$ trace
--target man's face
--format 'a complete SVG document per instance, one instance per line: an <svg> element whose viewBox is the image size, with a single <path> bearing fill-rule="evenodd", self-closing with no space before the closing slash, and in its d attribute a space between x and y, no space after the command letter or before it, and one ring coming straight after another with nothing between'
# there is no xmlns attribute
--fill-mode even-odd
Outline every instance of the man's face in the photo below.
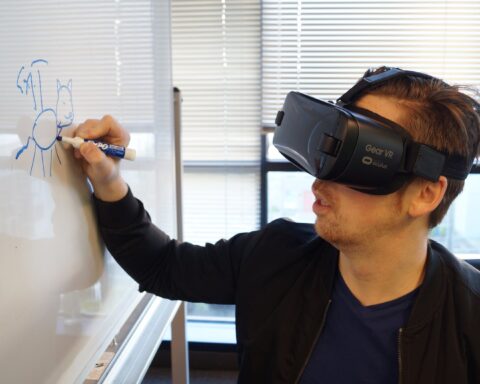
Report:
<svg viewBox="0 0 480 384"><path fill-rule="evenodd" d="M316 232L323 238L339 248L367 245L376 239L387 236L393 236L406 226L409 220L405 199L405 188L388 195L369 195L352 189L344 185L316 179L312 186L312 190L316 200L313 206L313 210L317 217L315 225ZM357 106L368 110L400 124L403 109L396 100L377 96L367 95L358 100Z"/></svg>

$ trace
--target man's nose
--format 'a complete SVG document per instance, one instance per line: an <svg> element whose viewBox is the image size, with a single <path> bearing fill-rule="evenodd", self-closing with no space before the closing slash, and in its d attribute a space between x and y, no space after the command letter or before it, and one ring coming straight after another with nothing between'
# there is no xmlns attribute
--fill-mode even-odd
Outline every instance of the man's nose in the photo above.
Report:
<svg viewBox="0 0 480 384"><path fill-rule="evenodd" d="M312 188L311 186L312 191L322 188L323 188L330 185L331 186L334 182L327 180L323 180L316 178L312 184Z"/></svg>

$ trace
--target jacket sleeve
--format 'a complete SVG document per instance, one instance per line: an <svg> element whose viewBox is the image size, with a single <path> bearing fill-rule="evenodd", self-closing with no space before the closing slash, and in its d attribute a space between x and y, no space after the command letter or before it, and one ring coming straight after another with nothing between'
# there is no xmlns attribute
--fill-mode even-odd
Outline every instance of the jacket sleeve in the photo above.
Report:
<svg viewBox="0 0 480 384"><path fill-rule="evenodd" d="M259 235L259 232L240 234L228 240L221 240L216 243L199 246L188 243L181 243L171 239L151 222L150 217L139 200L135 199L130 190L123 200L112 203L106 203L94 198L100 232L110 253L119 264L139 285L140 291L146 291L170 299L221 304L235 304L236 285L243 256L250 250Z"/></svg>

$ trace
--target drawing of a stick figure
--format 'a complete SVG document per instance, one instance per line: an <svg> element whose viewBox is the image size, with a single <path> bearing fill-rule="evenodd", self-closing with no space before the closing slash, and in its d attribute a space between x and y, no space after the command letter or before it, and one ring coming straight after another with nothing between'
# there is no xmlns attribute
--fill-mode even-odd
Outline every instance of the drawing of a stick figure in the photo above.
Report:
<svg viewBox="0 0 480 384"><path fill-rule="evenodd" d="M61 132L63 128L67 127L73 123L74 116L72 94L72 80L70 79L66 85L62 85L58 78L56 83L57 99L55 109L44 107L42 89L41 66L49 64L45 59L33 60L28 71L22 66L17 77L17 87L23 95L31 95L33 103L33 108L37 113L32 128L31 135L27 137L27 141L17 152L15 157L17 160L33 141L34 149L30 171L31 176L36 157L37 148L40 152L43 176L46 174L45 170L47 165L50 177L52 173L53 151L55 151L56 157L61 165L61 161L56 146L56 138ZM49 160L49 164L45 163Z"/></svg>

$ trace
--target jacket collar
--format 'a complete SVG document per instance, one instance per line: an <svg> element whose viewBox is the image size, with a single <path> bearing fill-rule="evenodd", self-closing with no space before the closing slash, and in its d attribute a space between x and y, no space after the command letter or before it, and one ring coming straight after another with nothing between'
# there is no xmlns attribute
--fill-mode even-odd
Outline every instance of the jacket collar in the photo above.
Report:
<svg viewBox="0 0 480 384"><path fill-rule="evenodd" d="M418 295L415 301L406 327L406 331L413 332L422 327L429 322L441 305L445 292L446 287L445 280L445 276L443 272L443 264L439 255L433 250L430 241L429 243L427 253L427 259L424 280L419 290Z"/></svg>

